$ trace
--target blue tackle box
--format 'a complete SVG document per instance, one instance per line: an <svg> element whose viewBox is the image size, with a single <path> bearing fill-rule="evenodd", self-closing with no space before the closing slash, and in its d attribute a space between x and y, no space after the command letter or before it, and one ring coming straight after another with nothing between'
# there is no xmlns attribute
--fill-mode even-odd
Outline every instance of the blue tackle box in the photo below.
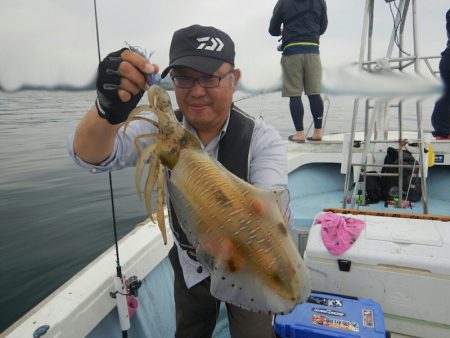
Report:
<svg viewBox="0 0 450 338"><path fill-rule="evenodd" d="M279 315L275 316L274 329L278 337L285 338L326 338L330 337L337 338L353 337L370 338L386 338L386 333L382 308L380 304L370 299L350 297L325 293L320 293L312 292L306 303L296 306L290 314L284 315Z"/></svg>

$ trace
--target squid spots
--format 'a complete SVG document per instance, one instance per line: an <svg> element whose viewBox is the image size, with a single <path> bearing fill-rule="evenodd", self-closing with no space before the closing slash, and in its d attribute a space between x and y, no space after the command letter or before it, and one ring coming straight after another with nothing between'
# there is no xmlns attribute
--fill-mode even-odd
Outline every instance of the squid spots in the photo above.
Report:
<svg viewBox="0 0 450 338"><path fill-rule="evenodd" d="M263 214L264 210L264 206L261 200L257 199L255 199L251 201L250 206L255 213L259 215Z"/></svg>
<svg viewBox="0 0 450 338"><path fill-rule="evenodd" d="M234 260L228 260L227 263L227 271L231 272L232 273L237 271L239 267L238 266Z"/></svg>
<svg viewBox="0 0 450 338"><path fill-rule="evenodd" d="M222 205L226 203L230 202L227 196L219 189L215 191L213 195L214 197L214 198L219 205Z"/></svg>
<svg viewBox="0 0 450 338"><path fill-rule="evenodd" d="M287 236L288 234L287 230L286 225L282 223L278 223L277 226L277 228L280 234L284 236Z"/></svg>

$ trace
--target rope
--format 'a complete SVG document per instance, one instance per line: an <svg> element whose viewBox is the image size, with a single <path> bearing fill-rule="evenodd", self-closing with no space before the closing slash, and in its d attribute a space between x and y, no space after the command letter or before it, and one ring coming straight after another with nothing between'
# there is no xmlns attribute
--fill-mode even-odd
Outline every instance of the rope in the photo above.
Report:
<svg viewBox="0 0 450 338"><path fill-rule="evenodd" d="M403 16L395 0L389 2L389 6L394 25L394 33L395 31L394 41L399 50L403 53L409 56L411 56L411 54L402 49L400 45L399 38L399 33L398 31L401 24L404 20ZM398 23L396 25L395 20L395 15L392 6L392 2L393 2L400 19Z"/></svg>

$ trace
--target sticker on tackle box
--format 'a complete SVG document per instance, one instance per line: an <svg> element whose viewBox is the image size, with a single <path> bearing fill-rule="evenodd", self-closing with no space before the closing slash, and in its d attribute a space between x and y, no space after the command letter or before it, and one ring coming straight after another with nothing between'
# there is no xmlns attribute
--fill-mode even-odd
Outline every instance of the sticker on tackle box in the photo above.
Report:
<svg viewBox="0 0 450 338"><path fill-rule="evenodd" d="M374 315L373 310L369 309L364 309L362 310L363 320L363 325L366 327L374 328Z"/></svg>
<svg viewBox="0 0 450 338"><path fill-rule="evenodd" d="M359 324L356 322L352 322L345 320L331 318L321 315L313 315L312 318L312 324L319 325L331 328L339 329L349 331L355 332L359 332Z"/></svg>
<svg viewBox="0 0 450 338"><path fill-rule="evenodd" d="M344 317L345 315L345 313L343 312L330 309L318 308L313 308L312 311L318 313L330 315L340 317Z"/></svg>
<svg viewBox="0 0 450 338"><path fill-rule="evenodd" d="M332 299L321 297L314 296L310 296L307 301L309 303L311 303L325 306L332 307L342 307L343 305L341 300L337 299Z"/></svg>

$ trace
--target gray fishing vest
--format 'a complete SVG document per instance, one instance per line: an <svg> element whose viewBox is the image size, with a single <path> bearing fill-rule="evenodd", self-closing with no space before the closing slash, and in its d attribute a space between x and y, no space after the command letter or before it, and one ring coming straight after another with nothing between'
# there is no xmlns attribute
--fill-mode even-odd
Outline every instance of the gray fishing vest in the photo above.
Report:
<svg viewBox="0 0 450 338"><path fill-rule="evenodd" d="M218 161L231 172L240 178L248 182L248 169L249 163L248 159L251 141L255 124L254 119L232 104L230 113L230 117L226 133L219 142ZM170 200L170 204L169 208L171 220L171 227L174 235L182 249L186 250L189 256L196 261L195 249L188 240L185 233L182 229ZM183 117L180 111L176 109L175 113L178 119L181 123Z"/></svg>

